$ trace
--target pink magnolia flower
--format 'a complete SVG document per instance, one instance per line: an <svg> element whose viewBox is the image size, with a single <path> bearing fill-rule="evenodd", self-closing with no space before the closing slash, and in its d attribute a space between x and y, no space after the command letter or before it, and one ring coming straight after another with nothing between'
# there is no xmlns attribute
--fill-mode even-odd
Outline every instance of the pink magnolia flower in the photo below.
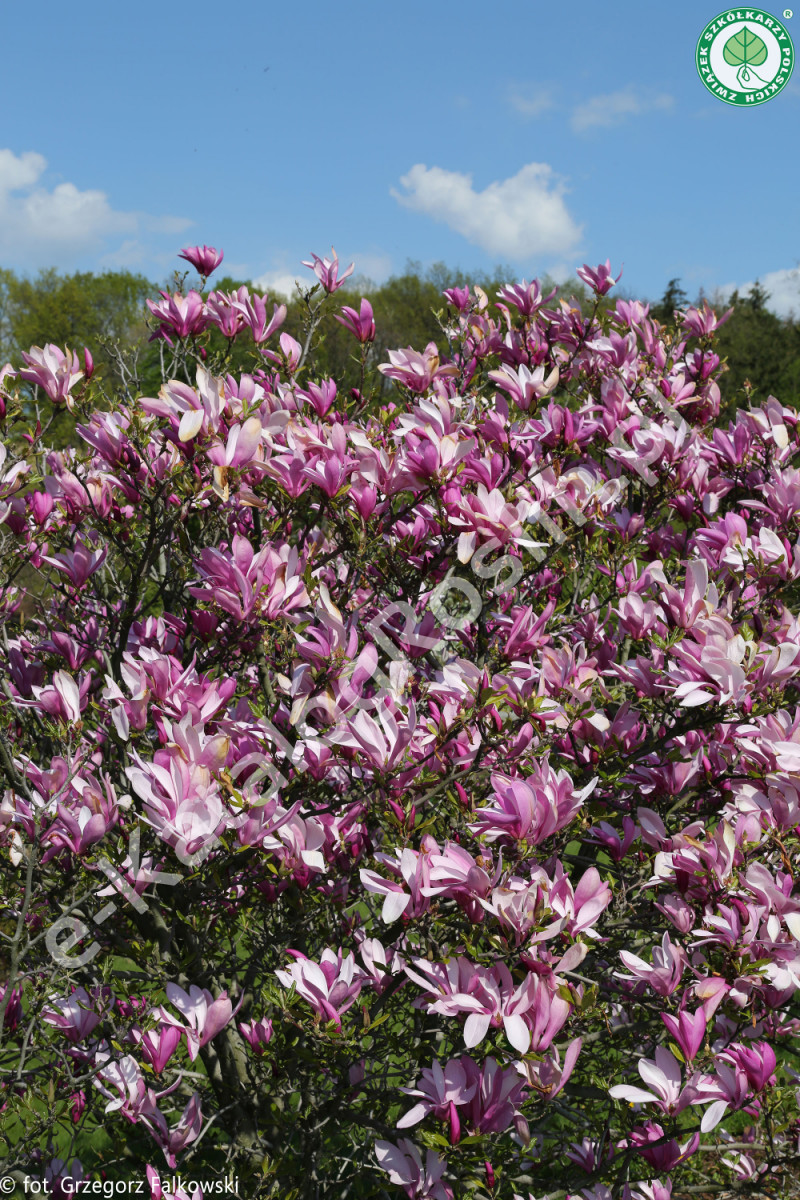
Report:
<svg viewBox="0 0 800 1200"><path fill-rule="evenodd" d="M695 926L697 918L695 912L685 899L677 893L671 893L663 897L662 901L656 903L656 907L661 911L679 932L685 934L689 933Z"/></svg>
<svg viewBox="0 0 800 1200"><path fill-rule="evenodd" d="M701 311L694 306L687 308L683 314L683 327L695 337L705 337L712 333L730 318L734 310L730 308L723 316L718 318L715 313L709 306L705 300Z"/></svg>
<svg viewBox="0 0 800 1200"><path fill-rule="evenodd" d="M665 997L672 994L680 984L686 962L686 956L684 950L670 941L669 934L665 931L660 947L654 947L652 953L652 966L638 956L626 951L620 951L620 959L632 974L628 975L619 974L618 978L644 980L659 995Z"/></svg>
<svg viewBox="0 0 800 1200"><path fill-rule="evenodd" d="M458 374L458 367L454 365L440 365L439 351L435 343L431 342L421 354L410 347L405 350L389 351L390 363L380 364L378 368L381 373L397 381L414 393L422 393L428 390L434 380L448 376L452 376Z"/></svg>
<svg viewBox="0 0 800 1200"><path fill-rule="evenodd" d="M502 1027L511 1045L523 1055L532 1047L537 1052L546 1050L567 1020L572 1006L557 993L556 986L544 976L532 971L517 986L505 964L500 962L489 968L475 966L462 956L443 963L433 963L420 959L413 959L413 969L405 967L406 974L426 991L419 1003L429 1011L451 1016L468 1013L464 1028L465 1046L470 1049L480 1044L490 1029Z"/></svg>
<svg viewBox="0 0 800 1200"><path fill-rule="evenodd" d="M78 355L69 350L63 351L54 344L47 344L43 349L37 346L32 346L29 353L22 352L22 356L25 366L17 371L18 377L42 388L53 403L64 403L71 411L75 404L69 393L75 385L85 374L80 368Z"/></svg>
<svg viewBox="0 0 800 1200"><path fill-rule="evenodd" d="M201 366L197 368L195 389L178 380L172 380L162 386L158 399L144 398L139 402L146 412L166 418L169 422L170 428L180 442L188 442L200 434L215 433L219 428L223 414L228 406L224 391L224 381L212 375Z"/></svg>
<svg viewBox="0 0 800 1200"><path fill-rule="evenodd" d="M164 1069L175 1051L185 1030L182 1026L173 1024L161 1024L155 1029L150 1030L143 1034L139 1029L133 1030L133 1035L139 1044L144 1058L153 1068L156 1074L160 1074Z"/></svg>
<svg viewBox="0 0 800 1200"><path fill-rule="evenodd" d="M285 332L280 335L279 341L280 351L261 350L263 356L285 370L288 375L293 375L299 366L303 355L303 349L299 342L290 335Z"/></svg>
<svg viewBox="0 0 800 1200"><path fill-rule="evenodd" d="M698 1087L703 1102L710 1102L701 1122L701 1133L709 1132L717 1126L729 1108L735 1111L743 1107L749 1096L751 1085L747 1074L733 1057L719 1062L713 1074L700 1076Z"/></svg>
<svg viewBox="0 0 800 1200"><path fill-rule="evenodd" d="M335 319L354 334L358 341L364 344L374 340L376 332L376 326L372 307L368 300L362 298L359 313L350 307L344 307L341 315L336 315Z"/></svg>
<svg viewBox="0 0 800 1200"><path fill-rule="evenodd" d="M24 1015L21 1002L22 993L20 988L12 988L7 1002L3 1019L3 1030L13 1033ZM0 1004L4 1001L8 985L0 985Z"/></svg>
<svg viewBox="0 0 800 1200"><path fill-rule="evenodd" d="M239 293L236 292L232 295L219 291L215 291L209 294L206 303L206 312L210 322L217 326L222 334L229 339L235 339L243 326L243 315L239 306L234 303L234 298L238 298ZM240 292L247 292L247 288L240 288Z"/></svg>
<svg viewBox="0 0 800 1200"><path fill-rule="evenodd" d="M207 458L217 467L237 469L250 465L257 456L257 452L261 443L263 428L260 417L252 416L241 424L234 424L230 427L226 444L215 442L206 450Z"/></svg>
<svg viewBox="0 0 800 1200"><path fill-rule="evenodd" d="M319 456L304 468L304 473L330 497L338 495L355 464L355 460L347 451L347 441L343 426L336 424L330 432L330 444L319 448Z"/></svg>
<svg viewBox="0 0 800 1200"><path fill-rule="evenodd" d="M730 1046L722 1055L742 1068L746 1074L751 1087L756 1091L761 1091L775 1083L774 1074L776 1067L776 1056L772 1047L763 1041L746 1044L738 1043Z"/></svg>
<svg viewBox="0 0 800 1200"><path fill-rule="evenodd" d="M105 1107L106 1114L119 1111L130 1120L134 1122L138 1121L145 1106L150 1103L145 1082L139 1065L131 1055L114 1060L108 1050L99 1050L94 1057L95 1066L100 1068L92 1078L93 1085L109 1100Z"/></svg>
<svg viewBox="0 0 800 1200"><path fill-rule="evenodd" d="M458 901L473 921L477 923L483 918L483 906L477 902L485 898L500 876L501 866L494 869L490 855L475 857L457 843L447 842L441 852L434 851L430 857L430 882L421 889L425 895L449 895Z"/></svg>
<svg viewBox="0 0 800 1200"><path fill-rule="evenodd" d="M46 1023L58 1028L71 1043L76 1044L85 1040L97 1026L101 1019L89 995L84 987L78 986L69 997L61 998L53 998L53 1005L46 1006L42 1011L42 1018Z"/></svg>
<svg viewBox="0 0 800 1200"><path fill-rule="evenodd" d="M333 379L315 382L310 380L304 389L298 389L297 395L308 400L318 417L322 418L330 409L336 400L337 392L337 385Z"/></svg>
<svg viewBox="0 0 800 1200"><path fill-rule="evenodd" d="M264 1048L271 1040L273 1033L272 1020L259 1020L261 1021L240 1022L239 1030L255 1054L260 1057L264 1052Z"/></svg>
<svg viewBox="0 0 800 1200"><path fill-rule="evenodd" d="M702 1045L706 1035L707 1017L702 1008L692 1014L683 1009L677 1016L666 1013L661 1013L661 1018L668 1030L675 1039L687 1061L693 1061Z"/></svg>
<svg viewBox="0 0 800 1200"><path fill-rule="evenodd" d="M710 702L721 703L741 703L748 693L745 657L748 652L745 639L734 631L723 617L715 616L695 623L690 633L670 649L673 661L669 663L670 682L675 684L674 695L683 707L692 707Z"/></svg>
<svg viewBox="0 0 800 1200"><path fill-rule="evenodd" d="M572 1143L570 1149L566 1151L566 1157L580 1167L588 1174L593 1173L603 1161L610 1161L614 1155L614 1146L608 1146L602 1154L602 1145L585 1136L580 1143Z"/></svg>
<svg viewBox="0 0 800 1200"><path fill-rule="evenodd" d="M452 434L439 435L437 431L430 428L422 432L415 428L405 434L402 445L401 469L395 473L395 487L407 482L416 484L436 478L441 479L452 476L458 464L474 450L473 439L460 439Z"/></svg>
<svg viewBox="0 0 800 1200"><path fill-rule="evenodd" d="M241 1006L244 996L234 1010L225 990L215 1001L208 989L201 989L194 985L190 985L189 993L179 986L171 982L166 985L167 998L181 1013L188 1026L186 1030L189 1055L193 1062L198 1051L217 1035L229 1022Z"/></svg>
<svg viewBox="0 0 800 1200"><path fill-rule="evenodd" d="M537 312L542 305L550 302L558 292L555 288L545 297L543 297L539 280L535 278L530 284L524 279L518 284L509 284L499 289L497 294L499 299L514 306L525 316L530 316Z"/></svg>
<svg viewBox="0 0 800 1200"><path fill-rule="evenodd" d="M145 763L134 750L134 765L125 769L136 793L145 804L144 817L167 843L175 847L183 855L194 855L224 830L228 819L216 781L212 780L206 767L186 760L180 752L156 751L156 761Z"/></svg>
<svg viewBox="0 0 800 1200"><path fill-rule="evenodd" d="M427 888L430 883L431 855L439 852L439 846L429 834L423 838L420 851L416 851L409 847L397 850L394 858L382 852L375 854L376 859L401 879L387 879L368 869L360 869L360 879L367 891L385 897L382 910L382 919L388 925L404 914L416 917L430 908L430 899Z"/></svg>
<svg viewBox="0 0 800 1200"><path fill-rule="evenodd" d="M80 675L78 684L66 671L59 670L53 673L51 686L45 687L33 686L34 701L17 701L24 705L34 705L52 716L69 724L77 724L81 719L81 715L88 702L88 692L93 678L88 674Z"/></svg>
<svg viewBox="0 0 800 1200"><path fill-rule="evenodd" d="M340 288L344 282L354 272L354 262L350 265L340 278L338 274L339 260L333 247L331 248L332 259L322 258L312 253L312 261L303 261L303 265L314 271L319 281L327 293L331 294Z"/></svg>
<svg viewBox="0 0 800 1200"><path fill-rule="evenodd" d="M219 267L224 257L224 252L213 247L203 245L183 248L178 256L189 262L202 277L207 278Z"/></svg>
<svg viewBox="0 0 800 1200"><path fill-rule="evenodd" d="M403 1188L410 1200L453 1200L453 1190L441 1180L448 1164L434 1150L427 1150L424 1167L420 1151L413 1142L401 1138L397 1145L379 1139L375 1144L375 1154L381 1168L387 1172L392 1183Z"/></svg>
<svg viewBox="0 0 800 1200"><path fill-rule="evenodd" d="M669 1171L693 1155L700 1146L700 1133L695 1133L681 1147L675 1139L668 1138L660 1124L648 1122L643 1126L635 1127L630 1136L630 1141L642 1157L657 1171Z"/></svg>
<svg viewBox="0 0 800 1200"><path fill-rule="evenodd" d="M578 276L600 296L604 295L618 282L622 275L622 269L616 279L612 278L612 272L609 258L606 262L593 269L586 264L577 269Z"/></svg>
<svg viewBox="0 0 800 1200"><path fill-rule="evenodd" d="M451 1142L455 1143L459 1138L460 1124L456 1108L467 1104L476 1092L480 1076L479 1069L471 1058L465 1055L458 1059L450 1059L443 1068L436 1059L431 1068L425 1068L414 1088L405 1087L400 1089L407 1095L418 1098L416 1104L396 1122L397 1128L407 1128L417 1123L432 1112L439 1120L450 1122Z"/></svg>
<svg viewBox="0 0 800 1200"><path fill-rule="evenodd" d="M393 977L401 973L405 964L402 955L395 949L387 950L378 938L361 938L359 945L359 953L363 962L366 977L370 980L372 987L378 995L382 994L391 984Z"/></svg>
<svg viewBox="0 0 800 1200"><path fill-rule="evenodd" d="M529 1086L545 1099L550 1100L555 1098L565 1087L571 1076L582 1046L582 1038L576 1038L568 1044L562 1065L559 1052L555 1045L551 1046L546 1056L540 1060L528 1058L516 1064L516 1069L526 1079Z"/></svg>
<svg viewBox="0 0 800 1200"><path fill-rule="evenodd" d="M734 1111L742 1108L750 1098L751 1092L758 1092L773 1084L777 1057L768 1043L760 1042L747 1046L735 1043L719 1054L713 1074L700 1076L698 1087L703 1102L711 1101L701 1124L701 1131L705 1133L715 1128L729 1108Z"/></svg>
<svg viewBox="0 0 800 1200"><path fill-rule="evenodd" d="M649 1183L643 1182L635 1184L636 1190L632 1192L627 1185L623 1193L623 1200L671 1200L672 1194L672 1184L670 1180L661 1181L655 1180Z"/></svg>
<svg viewBox="0 0 800 1200"><path fill-rule="evenodd" d="M325 948L319 963L309 959L299 951L292 950L288 951L296 960L288 968L274 972L278 979L287 988L294 986L297 992L323 1017L336 1023L337 1028L341 1028L341 1017L357 1000L366 977L364 972L356 965L352 951L344 957L340 948L337 952Z"/></svg>
<svg viewBox="0 0 800 1200"><path fill-rule="evenodd" d="M656 1047L655 1061L642 1058L638 1063L638 1072L651 1091L625 1084L612 1086L608 1092L612 1098L625 1100L631 1103L655 1103L665 1114L676 1115L689 1105L703 1102L693 1084L682 1085L682 1074L680 1064L673 1054L663 1046Z"/></svg>
<svg viewBox="0 0 800 1200"><path fill-rule="evenodd" d="M79 588L83 587L93 573L101 567L107 558L108 547L104 546L100 551L93 549L82 541L78 539L74 550L70 550L50 556L42 555L42 561L49 563L67 576L74 587Z"/></svg>
<svg viewBox="0 0 800 1200"><path fill-rule="evenodd" d="M482 905L498 922L505 929L513 932L515 945L519 946L524 942L535 943L555 936L565 929L567 922L566 916L555 919L549 904L549 889L538 880L526 885L522 880L509 881L513 886L495 887L488 898L480 900Z"/></svg>
<svg viewBox="0 0 800 1200"><path fill-rule="evenodd" d="M4 522L11 511L11 504L2 503L21 487L23 482L22 478L30 469L30 464L23 462L18 462L4 470L4 466L8 453L5 445L0 444L0 523ZM35 513L40 514L41 519L37 516L37 523L43 524L53 507L53 499L40 492L33 492L30 502Z"/></svg>
<svg viewBox="0 0 800 1200"><path fill-rule="evenodd" d="M555 390L559 381L559 371L557 367L546 374L545 366L540 365L532 370L523 364L514 369L508 365L489 372L489 378L510 395L519 408L524 411L535 410L539 400L548 396Z"/></svg>
<svg viewBox="0 0 800 1200"><path fill-rule="evenodd" d="M587 836L601 845L606 849L615 862L621 862L631 845L640 832L632 817L625 815L622 819L622 834L608 822L602 820L588 832Z"/></svg>
<svg viewBox="0 0 800 1200"><path fill-rule="evenodd" d="M203 578L203 586L189 588L191 595L211 601L241 621L247 621L253 613L272 618L306 605L308 598L297 548L283 542L279 551L266 542L256 554L249 539L236 534L230 547L205 548L196 563Z"/></svg>
<svg viewBox="0 0 800 1200"><path fill-rule="evenodd" d="M146 1175L150 1190L150 1200L203 1200L204 1193L201 1185L194 1185L190 1192L180 1184L175 1190L171 1191L163 1186L158 1172L149 1163L146 1168Z"/></svg>
<svg viewBox="0 0 800 1200"><path fill-rule="evenodd" d="M81 1185L85 1186L91 1181L86 1179L85 1173L80 1159L74 1158L69 1162L55 1156L44 1169L44 1191L56 1200L65 1200L79 1193Z"/></svg>
<svg viewBox="0 0 800 1200"><path fill-rule="evenodd" d="M470 292L468 287L454 287L449 289L445 289L442 293L451 305L460 312L464 313L469 306L470 302Z"/></svg>
<svg viewBox="0 0 800 1200"><path fill-rule="evenodd" d="M273 312L270 317L267 312L267 296L249 295L245 298L234 302L240 309L243 325L251 331L254 342L258 345L267 340L285 321L287 313L287 308L285 304L273 304ZM244 289L240 289L240 294Z"/></svg>
<svg viewBox="0 0 800 1200"><path fill-rule="evenodd" d="M88 804L80 804L75 811L71 811L63 804L59 802L57 806L57 816L42 837L42 843L49 843L50 847L43 856L42 861L46 862L61 850L67 849L76 856L82 855L93 845L102 839L116 821L117 815L116 805L101 804L98 809Z"/></svg>
<svg viewBox="0 0 800 1200"><path fill-rule="evenodd" d="M459 536L458 551L459 562L469 562L479 542L496 538L502 546L509 543L530 548L538 545L525 536L524 523L535 506L530 502L522 498L515 505L507 502L502 492L496 487L489 492L483 484L479 482L475 494L457 492L449 505L450 519L453 525L464 530Z"/></svg>
<svg viewBox="0 0 800 1200"><path fill-rule="evenodd" d="M495 804L476 810L474 822L468 827L477 835L485 837L489 841L520 842L538 845L570 823L578 813L584 801L594 790L599 780L594 779L581 790L575 789L572 779L565 770L556 772L549 766L549 755L545 755L529 776L515 778L496 773L492 777Z"/></svg>
<svg viewBox="0 0 800 1200"><path fill-rule="evenodd" d="M523 1099L525 1084L518 1076L514 1066L502 1067L491 1055L481 1066L474 1095L467 1105L467 1123L472 1130L482 1133L503 1132L519 1115L518 1108ZM478 1073L473 1065L473 1074Z"/></svg>
<svg viewBox="0 0 800 1200"><path fill-rule="evenodd" d="M766 1163L759 1166L751 1155L744 1153L729 1157L724 1157L720 1160L731 1169L739 1180L755 1182L769 1169Z"/></svg>
<svg viewBox="0 0 800 1200"><path fill-rule="evenodd" d="M731 991L731 985L717 975L700 980L693 985L694 994L702 1001L702 1009L705 1014L707 1021L711 1019L719 1006Z"/></svg>
<svg viewBox="0 0 800 1200"><path fill-rule="evenodd" d="M163 1115L156 1106L153 1093L148 1090L148 1103L141 1113L140 1119L148 1128L162 1149L169 1167L174 1168L177 1164L177 1154L199 1137L203 1122L200 1095L196 1091L187 1104L177 1125L171 1131Z"/></svg>
<svg viewBox="0 0 800 1200"><path fill-rule="evenodd" d="M575 888L558 861L554 869L554 877L549 893L549 903L555 916L564 918L562 926L575 939L582 933L588 938L599 939L600 935L595 926L599 918L612 901L611 887L602 880L596 868L590 867L583 875ZM582 940L574 942L564 956L565 965L558 968L563 970L572 969L581 961L586 951L586 943Z"/></svg>
<svg viewBox="0 0 800 1200"><path fill-rule="evenodd" d="M170 333L182 339L198 334L207 328L210 322L210 318L201 295L192 289L185 297L179 293L172 295L163 291L159 293L162 299L157 302L146 300L147 305L159 323L156 331L149 340L161 339L165 340L171 345Z"/></svg>
<svg viewBox="0 0 800 1200"><path fill-rule="evenodd" d="M659 602L671 624L684 629L692 629L699 618L711 615L715 610L718 600L717 588L709 582L709 572L707 563L701 559L695 559L687 563L683 592L681 593L669 583L660 568L653 569L650 574L659 586Z"/></svg>
<svg viewBox="0 0 800 1200"><path fill-rule="evenodd" d="M396 766L403 757L412 739L416 727L415 706L411 700L408 715L401 723L387 705L378 710L379 723L362 708L353 719L347 721L344 728L334 730L329 736L330 741L346 747L351 747L375 769L382 771Z"/></svg>

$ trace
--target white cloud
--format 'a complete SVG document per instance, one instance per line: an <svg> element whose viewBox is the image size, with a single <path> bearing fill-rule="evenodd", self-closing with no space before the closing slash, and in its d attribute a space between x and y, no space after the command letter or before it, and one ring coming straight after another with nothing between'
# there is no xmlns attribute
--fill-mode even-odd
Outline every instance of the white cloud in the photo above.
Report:
<svg viewBox="0 0 800 1200"><path fill-rule="evenodd" d="M611 127L621 123L629 117L644 115L653 111L667 111L674 106L674 98L667 94L643 95L629 89L604 95L598 95L576 106L572 113L571 124L574 131L580 132L599 127Z"/></svg>
<svg viewBox="0 0 800 1200"><path fill-rule="evenodd" d="M787 268L767 273L759 277L758 283L769 295L765 306L781 317L796 316L800 315L800 264L792 268ZM735 289L742 298L749 293L755 282L751 280L745 283L724 285L717 290L725 303Z"/></svg>
<svg viewBox="0 0 800 1200"><path fill-rule="evenodd" d="M566 183L545 163L529 163L513 177L492 183L479 193L472 187L472 175L417 164L399 181L408 191L404 194L392 189L391 194L404 206L442 222L488 253L515 261L527 260L536 255L561 255L571 253L579 241L582 231L572 218L564 201Z"/></svg>
<svg viewBox="0 0 800 1200"><path fill-rule="evenodd" d="M73 182L60 182L50 189L41 183L48 164L42 155L29 151L18 156L8 149L0 149L0 253L5 261L26 266L63 265L88 252L107 250L112 256L116 249L109 246L109 239L122 238L121 253L128 256L139 232L179 234L193 223L183 218L114 210L104 192L94 189L81 190Z"/></svg>
<svg viewBox="0 0 800 1200"><path fill-rule="evenodd" d="M512 109L525 119L533 119L552 108L555 104L549 91L543 87L521 84L511 84L507 91L507 100Z"/></svg>
<svg viewBox="0 0 800 1200"><path fill-rule="evenodd" d="M100 257L98 266L114 270L140 270L150 257L148 249L136 238L130 238L123 241L116 247Z"/></svg>
<svg viewBox="0 0 800 1200"><path fill-rule="evenodd" d="M277 294L287 298L292 297L296 290L296 280L309 287L316 281L313 276L309 280L304 279L305 271L302 269L295 273L276 271L269 271L262 274L252 280L252 284L255 289L271 294Z"/></svg>
<svg viewBox="0 0 800 1200"><path fill-rule="evenodd" d="M46 160L40 155L34 152L26 152L17 157L9 149L0 149L0 194L4 197L7 192L22 189L33 185L46 168Z"/></svg>
<svg viewBox="0 0 800 1200"><path fill-rule="evenodd" d="M355 261L355 268L354 277L361 277L369 280L376 284L381 284L390 276L392 267L392 261L389 255L379 252L373 253L354 254L344 263L344 267L348 266L350 261Z"/></svg>

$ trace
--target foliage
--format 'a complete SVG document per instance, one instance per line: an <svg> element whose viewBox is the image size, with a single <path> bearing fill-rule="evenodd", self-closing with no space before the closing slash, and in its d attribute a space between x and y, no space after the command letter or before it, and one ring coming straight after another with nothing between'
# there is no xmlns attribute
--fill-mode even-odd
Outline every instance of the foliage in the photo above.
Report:
<svg viewBox="0 0 800 1200"><path fill-rule="evenodd" d="M447 281L437 342L380 352L377 302L349 296L336 262L315 258L293 337L287 307L238 287L168 292L151 301L151 365L163 366L164 386L133 395L132 376L114 393L70 347L43 342L3 372L0 459L0 619L4 642L0 735L3 949L0 1143L7 1173L27 1195L31 1177L69 1195L77 1178L145 1181L154 1200L188 1197L171 1173L246 1197L513 1197L657 1200L733 1185L798 1196L797 993L800 986L800 893L794 884L800 829L799 429L796 412L774 398L721 419L719 320L707 305L660 324L635 300L611 301L611 264L580 270L590 310L524 281L492 293ZM348 338L356 390L331 371L333 338ZM51 450L52 422L65 410L75 419L75 446ZM200 246L183 254L211 270L222 256ZM408 284L409 310L431 298Z"/></svg>
<svg viewBox="0 0 800 1200"><path fill-rule="evenodd" d="M731 317L719 331L715 347L723 362L719 383L723 401L722 414L725 418L733 417L737 408L751 398L758 402L766 401L770 395L780 396L783 401L795 408L800 407L800 327L794 317L781 319L767 307L770 295L757 281L745 296L735 292L730 296ZM688 296L676 277L669 281L661 301L651 307L651 316L662 323L672 321L676 310L683 310L689 305ZM697 304L702 306L702 292Z"/></svg>
<svg viewBox="0 0 800 1200"><path fill-rule="evenodd" d="M143 276L124 271L108 271L98 275L89 272L61 275L54 269L47 269L34 278L19 277L9 270L0 271L0 341L3 355L19 366L21 353L33 345L43 347L46 343L87 346L94 358L98 382L105 378L113 388L128 383L127 372L121 366L121 357L140 342L145 332L145 298L153 293L153 285ZM60 448L73 441L74 424L67 410L61 410L50 429L51 446Z"/></svg>
<svg viewBox="0 0 800 1200"><path fill-rule="evenodd" d="M733 412L737 398L752 396L756 402L764 402L770 395L779 396L794 408L800 408L800 327L795 320L781 320L767 308L768 293L757 283L748 295L741 297L735 292L729 301L734 310L731 319L720 333L719 351L726 361L727 371L723 379L723 391L727 400L726 411Z"/></svg>

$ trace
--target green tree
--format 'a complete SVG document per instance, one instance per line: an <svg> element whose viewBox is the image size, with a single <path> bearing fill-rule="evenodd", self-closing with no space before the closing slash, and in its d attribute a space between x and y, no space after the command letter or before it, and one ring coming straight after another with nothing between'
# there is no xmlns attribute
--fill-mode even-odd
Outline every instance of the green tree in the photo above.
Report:
<svg viewBox="0 0 800 1200"><path fill-rule="evenodd" d="M660 322L669 324L673 323L675 310L687 307L689 302L687 294L680 284L680 279L674 276L667 284L664 294L659 302L651 307L651 316Z"/></svg>
<svg viewBox="0 0 800 1200"><path fill-rule="evenodd" d="M124 271L96 274L85 272L64 275L51 267L32 278L18 276L12 271L0 268L0 351L3 359L18 367L22 362L21 355L32 346L53 343L81 354L86 347L92 354L98 379L131 394L139 384L138 345L145 330L145 298L154 292L153 284L143 276ZM50 438L56 449L73 444L75 418L65 408L54 415Z"/></svg>
<svg viewBox="0 0 800 1200"><path fill-rule="evenodd" d="M153 284L143 276L126 271L95 274L86 272L63 275L51 268L40 272L35 278L19 277L12 272L3 271L0 286L2 297L0 316L0 330L5 340L4 349L13 357L31 346L52 342L75 349L90 348L99 368L113 366L114 347L130 345L144 330L145 298L153 293Z"/></svg>
<svg viewBox="0 0 800 1200"><path fill-rule="evenodd" d="M775 395L785 403L796 405L800 402L798 387L800 380L800 332L794 322L781 319L768 308L769 294L757 280L747 295L742 298L736 291L729 300L734 310L730 319L720 330L718 338L718 353L726 361L727 369L719 382L726 408L732 408L746 396L753 395L755 403L763 403L769 395Z"/></svg>

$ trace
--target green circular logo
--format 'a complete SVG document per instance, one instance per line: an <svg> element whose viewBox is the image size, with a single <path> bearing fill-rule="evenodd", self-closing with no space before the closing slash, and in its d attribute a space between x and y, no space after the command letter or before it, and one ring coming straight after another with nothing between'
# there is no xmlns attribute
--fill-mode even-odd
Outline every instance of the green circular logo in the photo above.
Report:
<svg viewBox="0 0 800 1200"><path fill-rule="evenodd" d="M699 75L706 88L725 103L743 106L754 106L772 99L784 88L791 75L794 63L794 50L792 40L784 24L772 15L759 9L745 8L731 8L721 13L708 23L698 39L696 54L696 62Z"/></svg>

